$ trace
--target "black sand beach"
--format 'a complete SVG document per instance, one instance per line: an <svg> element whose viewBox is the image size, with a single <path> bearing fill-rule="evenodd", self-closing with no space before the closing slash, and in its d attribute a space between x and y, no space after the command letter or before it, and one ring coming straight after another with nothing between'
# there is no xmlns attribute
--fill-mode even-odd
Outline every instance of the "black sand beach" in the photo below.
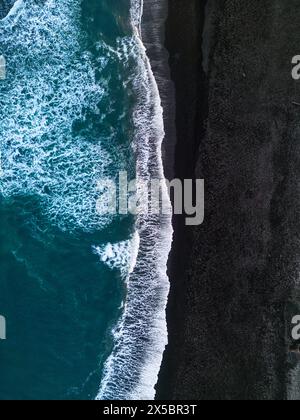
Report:
<svg viewBox="0 0 300 420"><path fill-rule="evenodd" d="M297 0L254 0L250 2L243 0L168 0L169 9L165 29L165 45L170 55L171 76L176 90L176 136L172 129L172 101L162 88L161 73L168 77L165 52L161 64L159 47L148 49L161 92L168 125L164 151L167 177L173 171L176 178L204 178L206 183L206 213L204 225L192 228L184 226L184 217L174 217L175 236L169 266L171 290L167 313L169 336L169 345L165 353L157 389L157 399L234 400L283 400L300 398L299 358L289 352L291 317L299 312L299 232L300 106L300 83L291 78L291 59L300 52L300 8ZM144 26L145 44L151 47L151 39L163 36L163 13L160 25L152 27L152 32ZM153 16L154 5L163 5L164 1L146 0L145 5L145 23ZM174 166L172 157L175 137L177 137Z"/></svg>

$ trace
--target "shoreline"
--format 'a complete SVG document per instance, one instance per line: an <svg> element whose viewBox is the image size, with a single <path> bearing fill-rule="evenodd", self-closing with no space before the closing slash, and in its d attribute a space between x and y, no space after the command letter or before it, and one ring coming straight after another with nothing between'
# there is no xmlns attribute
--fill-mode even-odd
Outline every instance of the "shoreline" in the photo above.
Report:
<svg viewBox="0 0 300 420"><path fill-rule="evenodd" d="M165 22L168 16L168 0L148 0L144 2L141 29L141 35L143 43L146 48L146 52L150 62L152 71L154 75L159 91L163 112L165 136L162 145L162 155L165 177L170 180L174 178L175 172L176 129L175 122L176 114L175 89L173 81L171 80L170 67L168 62L169 58L169 54L165 46Z"/></svg>
<svg viewBox="0 0 300 420"><path fill-rule="evenodd" d="M152 71L158 87L163 113L164 128L165 134L161 147L164 175L165 179L172 180L175 176L175 157L177 136L176 131L176 111L175 88L173 80L171 78L171 69L169 65L169 54L166 48L165 41L165 27L168 16L169 0L146 0L143 5L143 11L141 27L141 35L143 43L146 49L146 53L150 62ZM169 269L171 265L171 255L174 242L172 240L170 247L170 252L167 263L167 268L168 280L170 283L169 273ZM166 302L166 309L169 303L169 292ZM172 219L172 227L175 228L174 223ZM167 318L167 309L164 314ZM155 384L155 393L157 384L157 381ZM162 355L163 360L165 349ZM159 371L157 380L161 372Z"/></svg>
<svg viewBox="0 0 300 420"><path fill-rule="evenodd" d="M176 141L174 153L174 171L173 176L182 180L196 178L196 168L200 138L204 133L208 110L207 95L207 83L206 76L202 68L203 57L201 47L202 28L204 24L204 13L207 1L201 6L199 0L189 0L188 6L179 0L165 0L168 4L168 13L164 28L164 46L169 57L168 66L175 94L175 123ZM173 216L174 236L168 266L168 270L171 286L167 309L167 321L169 337L169 343L165 351L158 382L156 386L156 400L175 400L173 393L177 370L181 370L180 361L180 354L184 348L182 332L186 327L184 318L189 314L184 299L185 286L183 282L190 258L190 244L193 240L192 229L185 226L184 216ZM192 391L191 396L179 397L176 399L192 399ZM208 60L208 47L205 52Z"/></svg>
<svg viewBox="0 0 300 420"><path fill-rule="evenodd" d="M136 221L135 228L139 238L139 247L135 265L127 280L127 295L124 312L116 327L113 331L114 341L114 349L105 363L104 373L97 399L140 400L153 400L155 396L155 386L160 368L164 350L167 343L167 333L165 312L169 290L169 280L167 276L167 261L172 237L171 210L170 215L138 214ZM133 146L136 157L136 174L138 183L154 179L163 179L162 144L164 137L164 125L160 94L147 52L141 36L143 4L143 0L132 0L131 15L132 26L134 31L130 47L137 64L137 70L133 84L137 94L137 102L135 106L134 118L135 132ZM166 185L163 191L165 201L169 201Z"/></svg>
<svg viewBox="0 0 300 420"><path fill-rule="evenodd" d="M174 217L173 224L175 231L169 263L170 292L167 311L169 343L165 352L156 390L158 400L278 400L299 399L299 365L295 356L289 354L290 337L286 334L290 327L292 304L299 309L297 281L298 268L299 192L294 182L295 176L299 179L300 153L297 135L299 128L299 112L291 101L300 95L300 87L290 78L290 61L299 49L299 18L283 0L268 0L251 4L245 0L237 0L233 10L228 2L190 0L185 4L180 0L168 0L169 12L165 27L166 35L165 45L170 55L171 76L176 88L176 124L177 142L175 156L175 178L204 178L206 185L206 217L203 226L187 229L181 217Z"/></svg>

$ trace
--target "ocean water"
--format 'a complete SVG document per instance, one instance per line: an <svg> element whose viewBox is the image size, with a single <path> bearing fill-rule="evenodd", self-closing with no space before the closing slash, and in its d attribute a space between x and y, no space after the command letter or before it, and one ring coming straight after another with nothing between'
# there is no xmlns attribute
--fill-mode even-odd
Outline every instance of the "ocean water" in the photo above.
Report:
<svg viewBox="0 0 300 420"><path fill-rule="evenodd" d="M166 263L172 235L170 216L140 216L99 215L96 210L98 181L107 177L117 179L119 171L127 171L131 179L146 180L163 177L161 145L164 135L162 113L157 86L139 32L143 5L141 0L17 0L8 15L0 21L0 55L4 55L7 65L7 79L0 81L0 146L1 150L0 189L0 312L7 319L7 340L0 342L0 399L141 399L154 397L154 389L167 336L165 317L165 307L169 288L166 273Z"/></svg>

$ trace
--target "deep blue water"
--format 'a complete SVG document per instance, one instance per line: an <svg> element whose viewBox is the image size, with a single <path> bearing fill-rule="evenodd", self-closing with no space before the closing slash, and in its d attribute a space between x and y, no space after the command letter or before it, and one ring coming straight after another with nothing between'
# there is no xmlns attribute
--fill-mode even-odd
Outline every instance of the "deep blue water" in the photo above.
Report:
<svg viewBox="0 0 300 420"><path fill-rule="evenodd" d="M127 60L126 43L132 32L129 0L61 0L45 1L23 0L15 12L0 23L0 48L7 61L7 79L0 82L1 144L0 229L0 313L6 316L8 339L0 343L0 399L72 399L95 398L100 385L104 361L112 349L111 329L120 315L125 292L124 274L130 261L130 239L134 230L132 217L99 216L96 211L97 181L106 176L114 177L121 168L134 174L135 158L131 147L133 130L132 111L135 99L130 86L130 64ZM108 267L93 250L93 245L105 249L108 243L114 244L116 252L128 253L127 259L112 261Z"/></svg>

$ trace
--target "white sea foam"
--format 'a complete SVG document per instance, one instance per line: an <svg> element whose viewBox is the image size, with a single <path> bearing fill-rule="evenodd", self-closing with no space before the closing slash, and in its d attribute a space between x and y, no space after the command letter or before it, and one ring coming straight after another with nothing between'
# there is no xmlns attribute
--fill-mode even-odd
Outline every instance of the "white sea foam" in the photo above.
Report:
<svg viewBox="0 0 300 420"><path fill-rule="evenodd" d="M1 124L0 128L1 148L1 171L0 194L5 197L31 195L38 198L48 219L63 229L81 228L86 230L102 228L111 222L112 216L99 215L96 210L97 192L96 187L98 180L109 176L116 169L109 149L117 134L112 130L100 136L87 129L84 134L78 134L74 128L78 124L85 125L88 115L93 115L105 124L106 113L100 113L102 101L112 101L109 95L108 81L104 79L96 80L95 70L104 69L111 60L118 60L118 51L112 54L112 48L103 42L97 47L102 49L102 55L95 64L90 53L85 52L83 45L84 41L80 28L81 0L47 0L42 3L31 0L23 1L19 0L5 19L0 22L0 37L1 53L5 55L7 63L7 80L0 85L1 101Z"/></svg>
<svg viewBox="0 0 300 420"><path fill-rule="evenodd" d="M97 399L117 399L121 400L138 399L154 399L155 393L154 387L156 383L162 359L163 352L167 343L167 333L165 312L169 289L169 282L166 274L168 257L172 239L171 216L139 216L136 224L140 239L138 255L134 269L129 277L127 297L122 318L113 332L115 343L113 351L106 362L103 378ZM164 136L163 113L157 85L143 44L140 37L140 27L142 12L142 5L140 0L132 0L131 16L135 31L130 48L137 64L137 71L133 80L134 89L137 95L138 101L134 114L136 133L134 145L137 157L137 175L138 181L144 181L153 178L164 178L161 151L161 147ZM167 198L167 187L164 192Z"/></svg>
<svg viewBox="0 0 300 420"><path fill-rule="evenodd" d="M3 21L7 19L9 19L13 16L17 16L17 13L20 7L21 8L23 5L23 0L16 0L9 12L2 20Z"/></svg>
<svg viewBox="0 0 300 420"><path fill-rule="evenodd" d="M18 0L13 10L0 23L0 39L1 51L7 59L8 79L1 86L1 124L0 128L1 148L1 171L0 194L5 198L27 195L32 195L38 198L47 217L62 229L99 229L111 221L110 217L99 216L96 211L97 191L96 187L98 180L119 172L120 167L115 167L110 153L106 152L105 143L112 147L118 133L111 132L100 139L74 133L74 123L85 123L87 112L97 115L100 123L105 124L105 116L99 112L99 101L110 100L107 80L96 81L95 68L104 69L112 59L130 69L131 79L123 81L125 90L132 85L138 101L134 114L135 130L134 148L137 156L137 177L139 181L163 178L163 169L161 157L161 145L164 135L162 109L158 89L139 33L142 9L141 0L132 0L132 20L135 31L134 36L117 39L116 49L101 42L96 45L102 56L95 63L89 53L83 52L81 35L79 30L80 0L47 0L42 4L33 0ZM170 216L138 216L136 224L137 231L132 240L95 248L102 261L112 269L119 269L128 283L127 297L121 319L114 330L115 348L105 364L105 370L98 399L153 399L155 385L167 339L165 311L169 287L166 271L166 264L170 248L172 233ZM122 161L122 156L118 155L118 162Z"/></svg>
<svg viewBox="0 0 300 420"><path fill-rule="evenodd" d="M136 264L140 241L138 232L135 232L131 239L124 241L116 243L109 243L105 245L101 246L97 246L93 247L94 252L99 255L101 261L111 269L118 269L123 276L124 280L127 280L127 278L133 271Z"/></svg>

